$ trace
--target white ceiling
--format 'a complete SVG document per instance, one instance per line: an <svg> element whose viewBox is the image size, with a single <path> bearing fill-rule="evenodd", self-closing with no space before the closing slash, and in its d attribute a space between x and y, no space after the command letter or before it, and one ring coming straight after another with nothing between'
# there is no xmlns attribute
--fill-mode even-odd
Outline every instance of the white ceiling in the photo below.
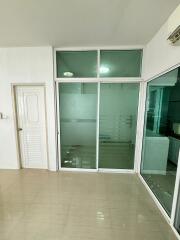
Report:
<svg viewBox="0 0 180 240"><path fill-rule="evenodd" d="M129 45L139 45L147 43L153 36L167 19L180 2L179 0L0 0L0 47L11 46L31 46L52 45L58 47L81 46L96 46Z"/></svg>

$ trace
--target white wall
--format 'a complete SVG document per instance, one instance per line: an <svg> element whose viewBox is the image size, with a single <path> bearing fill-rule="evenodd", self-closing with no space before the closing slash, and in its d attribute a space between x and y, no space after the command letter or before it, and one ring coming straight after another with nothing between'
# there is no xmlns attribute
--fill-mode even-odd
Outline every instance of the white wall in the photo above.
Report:
<svg viewBox="0 0 180 240"><path fill-rule="evenodd" d="M18 161L15 137L15 129L13 115L13 103L11 91L11 83L45 83L46 85L47 116L48 126L48 140L49 162L49 169L54 170L56 169L56 148L54 102L53 71L53 52L51 47L33 47L27 48L21 47L23 48L0 48L0 112L2 112L9 117L5 120L0 120L0 168L10 169L14 168L14 169L18 168ZM159 31L144 49L143 68L142 76L146 80L180 63L180 46L173 46L166 40L168 35L168 23L166 22Z"/></svg>
<svg viewBox="0 0 180 240"><path fill-rule="evenodd" d="M180 46L173 46L167 41L168 33L168 20L153 38L146 46L144 49L143 64L143 70L142 77L146 80L151 78L174 66L179 63L180 63Z"/></svg>
<svg viewBox="0 0 180 240"><path fill-rule="evenodd" d="M48 137L49 166L49 169L54 170L56 169L56 156L55 125L54 98L53 75L53 52L51 47L33 47L27 48L21 47L23 48L1 48L0 51L0 111L8 117L7 119L0 119L0 169L14 169L18 168L18 161L16 144L15 135L15 129L13 111L13 101L11 89L11 83L44 83L46 86L47 119Z"/></svg>

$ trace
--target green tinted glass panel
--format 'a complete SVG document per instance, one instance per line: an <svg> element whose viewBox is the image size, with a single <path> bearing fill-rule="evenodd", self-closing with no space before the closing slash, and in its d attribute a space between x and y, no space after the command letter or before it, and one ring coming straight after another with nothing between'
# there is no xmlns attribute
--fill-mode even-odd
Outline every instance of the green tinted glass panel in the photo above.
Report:
<svg viewBox="0 0 180 240"><path fill-rule="evenodd" d="M142 54L142 50L104 50L100 51L100 67L99 71L101 77L140 77L141 75L141 70Z"/></svg>
<svg viewBox="0 0 180 240"><path fill-rule="evenodd" d="M81 168L92 169L96 168L96 125L97 103L97 83L59 83L60 109L60 129L61 147L60 145L61 153L61 166L67 168Z"/></svg>
<svg viewBox="0 0 180 240"><path fill-rule="evenodd" d="M174 190L180 143L180 71L178 68L151 81L148 84L146 109L145 124L143 146L142 156L141 173L143 177L164 208L170 216L171 212Z"/></svg>
<svg viewBox="0 0 180 240"><path fill-rule="evenodd" d="M137 110L138 106L139 84L133 83L132 84L126 83L106 83L100 85L100 107L99 146L99 168L120 169L134 169L134 156L135 144L136 132Z"/></svg>
<svg viewBox="0 0 180 240"><path fill-rule="evenodd" d="M58 79L59 78L70 77L80 77L78 78L87 77L96 77L97 75L97 51L57 51L56 54L57 74Z"/></svg>

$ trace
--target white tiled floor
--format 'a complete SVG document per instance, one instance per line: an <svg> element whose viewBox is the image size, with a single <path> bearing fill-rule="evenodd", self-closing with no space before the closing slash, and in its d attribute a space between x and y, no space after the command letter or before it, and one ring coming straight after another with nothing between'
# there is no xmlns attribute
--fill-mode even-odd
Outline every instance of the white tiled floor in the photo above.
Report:
<svg viewBox="0 0 180 240"><path fill-rule="evenodd" d="M144 187L136 175L127 174L78 173L62 172L52 172L37 170L23 170L15 171L0 171L0 239L3 240L42 240L111 240L175 240L176 238Z"/></svg>

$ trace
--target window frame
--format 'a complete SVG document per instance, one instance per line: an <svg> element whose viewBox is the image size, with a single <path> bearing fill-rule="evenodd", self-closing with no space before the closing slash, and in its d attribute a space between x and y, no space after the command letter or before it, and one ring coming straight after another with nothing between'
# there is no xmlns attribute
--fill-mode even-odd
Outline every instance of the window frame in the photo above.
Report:
<svg viewBox="0 0 180 240"><path fill-rule="evenodd" d="M114 80L117 81L118 79L135 80L140 80L142 77L142 70L143 56L144 46L140 45L136 46L131 46L113 47L107 47L97 48L93 47L85 48L87 47L81 48L54 48L54 77L55 81L59 80L61 81L65 80L65 82L68 80L75 81L80 79L87 80L95 80L100 79L104 81L110 81ZM140 72L140 76L138 77L101 77L99 72L100 66L100 51L104 51L102 50L111 50L115 51L126 50L139 50L143 51L141 53L142 57L141 58ZM57 69L56 56L56 52L60 52L58 51L67 51L71 52L76 51L97 51L97 76L95 77L83 77L85 78L77 77L72 77L68 78L62 77L57 77Z"/></svg>

